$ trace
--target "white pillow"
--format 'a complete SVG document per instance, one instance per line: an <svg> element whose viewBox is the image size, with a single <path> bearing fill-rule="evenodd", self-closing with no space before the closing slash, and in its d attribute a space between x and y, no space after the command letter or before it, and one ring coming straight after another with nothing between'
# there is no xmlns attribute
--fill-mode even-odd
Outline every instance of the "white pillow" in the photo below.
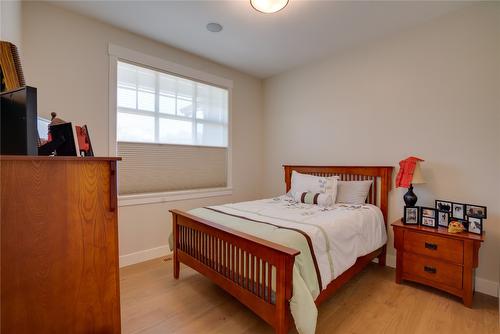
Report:
<svg viewBox="0 0 500 334"><path fill-rule="evenodd" d="M366 180L364 181L338 181L338 185L336 201L337 203L341 203L361 205L365 203L371 186L373 181L371 180Z"/></svg>
<svg viewBox="0 0 500 334"><path fill-rule="evenodd" d="M293 196L294 200L299 203L314 204L318 205L322 207L328 207L333 205L332 197L330 193L317 193L307 192L301 193L297 192L293 194Z"/></svg>
<svg viewBox="0 0 500 334"><path fill-rule="evenodd" d="M293 197L295 193L313 192L311 193L327 193L331 194L332 204L335 203L337 192L337 188L338 176L327 177L323 177L299 173L292 170L291 185L290 193Z"/></svg>

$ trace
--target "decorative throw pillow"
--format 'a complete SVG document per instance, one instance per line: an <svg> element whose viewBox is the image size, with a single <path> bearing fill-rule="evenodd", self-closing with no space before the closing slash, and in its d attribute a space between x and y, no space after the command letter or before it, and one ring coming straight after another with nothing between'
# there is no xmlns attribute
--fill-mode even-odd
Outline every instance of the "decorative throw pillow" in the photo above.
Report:
<svg viewBox="0 0 500 334"><path fill-rule="evenodd" d="M298 192L294 194L294 200L297 202L308 204L313 204L325 207L331 206L333 204L331 194L329 193L318 193L308 192L298 193Z"/></svg>
<svg viewBox="0 0 500 334"><path fill-rule="evenodd" d="M369 180L364 181L338 181L338 185L336 201L337 203L341 203L361 205L365 203L371 186L373 181Z"/></svg>
<svg viewBox="0 0 500 334"><path fill-rule="evenodd" d="M298 193L310 192L315 193L326 193L330 194L331 198L332 204L335 203L337 192L337 186L338 178L337 176L329 177L323 177L299 173L293 170L291 181L291 188L290 192L292 195Z"/></svg>

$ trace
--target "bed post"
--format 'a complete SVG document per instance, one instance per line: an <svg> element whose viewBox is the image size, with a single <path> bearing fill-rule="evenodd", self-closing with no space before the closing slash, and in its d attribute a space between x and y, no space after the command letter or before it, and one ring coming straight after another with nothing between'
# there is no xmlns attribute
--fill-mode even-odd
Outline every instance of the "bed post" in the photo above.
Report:
<svg viewBox="0 0 500 334"><path fill-rule="evenodd" d="M281 257L281 264L278 269L277 275L276 300L276 307L275 334L287 334L289 330L292 319L291 315L289 302L292 297L293 269L294 261L294 257Z"/></svg>
<svg viewBox="0 0 500 334"><path fill-rule="evenodd" d="M180 269L180 265L178 257L179 237L179 227L177 221L178 217L176 213L172 213L173 233L173 275L175 279L179 278Z"/></svg>
<svg viewBox="0 0 500 334"><path fill-rule="evenodd" d="M387 230L388 216L388 193L391 187L392 172L393 168L391 167L387 167L382 170L381 181L381 189L380 208L382 212L384 218L384 222ZM386 266L386 261L387 247L388 246L384 245L380 254L377 258L378 258L378 262L379 266Z"/></svg>
<svg viewBox="0 0 500 334"><path fill-rule="evenodd" d="M179 263L184 263L207 277L252 310L276 330L277 334L287 334L290 327L292 319L290 311L289 302L292 297L293 269L295 258L300 251L249 235L178 210L170 210L173 216L174 250L173 262L174 268L174 277L178 279L179 271ZM273 271L275 275L275 279L273 284ZM273 301L273 286L275 292Z"/></svg>
<svg viewBox="0 0 500 334"><path fill-rule="evenodd" d="M291 167L292 166L284 165L285 173L285 178L286 192L288 192L290 190L291 186L291 176L292 172Z"/></svg>

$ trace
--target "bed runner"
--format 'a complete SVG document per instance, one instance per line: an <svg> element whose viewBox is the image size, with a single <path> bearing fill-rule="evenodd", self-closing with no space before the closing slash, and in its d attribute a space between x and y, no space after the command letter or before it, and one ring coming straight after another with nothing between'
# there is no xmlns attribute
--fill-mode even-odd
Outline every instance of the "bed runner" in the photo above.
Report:
<svg viewBox="0 0 500 334"><path fill-rule="evenodd" d="M306 239L311 255L316 273L317 281L318 279L318 284L321 289L322 283L321 276L319 268L314 250L311 239L308 234L301 230L296 228L281 226L277 225L267 222L257 220L234 214L229 213L216 209L212 207L204 207L204 209L210 210L217 213L237 218L256 223L264 224L272 226L280 229L284 229L293 231L299 233Z"/></svg>

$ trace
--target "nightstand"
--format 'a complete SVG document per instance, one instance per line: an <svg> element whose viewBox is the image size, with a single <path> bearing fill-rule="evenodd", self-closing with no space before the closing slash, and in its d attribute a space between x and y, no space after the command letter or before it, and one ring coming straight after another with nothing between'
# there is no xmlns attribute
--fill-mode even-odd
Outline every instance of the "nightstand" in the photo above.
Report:
<svg viewBox="0 0 500 334"><path fill-rule="evenodd" d="M408 280L434 287L452 294L461 297L465 306L471 307L474 288L474 272L478 265L478 254L481 244L484 240L484 236L466 232L454 234L449 232L443 227L435 228L413 225L404 225L400 219L392 224L394 232L394 246L397 252L396 275L396 280L398 284L403 280Z"/></svg>

